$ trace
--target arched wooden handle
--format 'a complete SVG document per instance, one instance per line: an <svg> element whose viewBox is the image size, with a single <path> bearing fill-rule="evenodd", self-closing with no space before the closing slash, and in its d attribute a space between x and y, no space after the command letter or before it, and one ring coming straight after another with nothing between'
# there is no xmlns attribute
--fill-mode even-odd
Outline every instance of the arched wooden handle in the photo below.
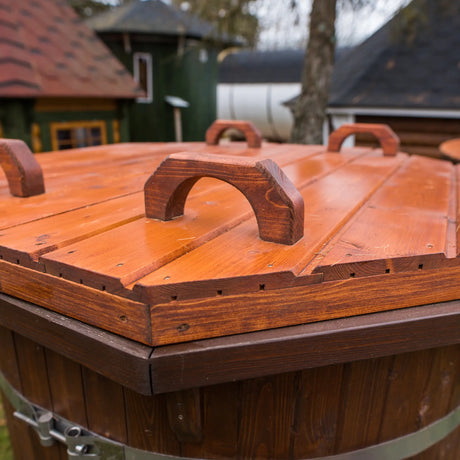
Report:
<svg viewBox="0 0 460 460"><path fill-rule="evenodd" d="M333 152L339 152L342 144L347 137L354 134L363 133L373 134L380 142L384 155L396 155L399 149L400 139L388 125L380 124L354 123L356 124L347 124L343 125L336 130L329 136L328 147L328 151Z"/></svg>
<svg viewBox="0 0 460 460"><path fill-rule="evenodd" d="M183 214L186 199L193 185L202 177L213 177L224 181L232 185L242 192L251 204L257 219L260 238L267 241L291 245L298 241L303 236L304 216L304 204L302 196L276 163L269 159L258 161L252 158L223 156L210 154L176 153L167 157L147 181L144 188L146 216L153 219L170 220Z"/></svg>
<svg viewBox="0 0 460 460"><path fill-rule="evenodd" d="M241 131L244 135L250 148L260 148L262 144L262 133L256 128L252 122L235 120L216 120L208 129L206 133L206 144L211 145L217 145L222 134L228 129L232 128Z"/></svg>
<svg viewBox="0 0 460 460"><path fill-rule="evenodd" d="M5 173L9 185L10 193L15 196L22 197L26 197L41 194L45 192L43 175L41 167L28 147L23 141L11 139L0 139L0 163Z"/></svg>
<svg viewBox="0 0 460 460"><path fill-rule="evenodd" d="M460 161L460 138L455 138L453 139L447 140L440 144L439 149L442 154L447 158L457 163Z"/></svg>

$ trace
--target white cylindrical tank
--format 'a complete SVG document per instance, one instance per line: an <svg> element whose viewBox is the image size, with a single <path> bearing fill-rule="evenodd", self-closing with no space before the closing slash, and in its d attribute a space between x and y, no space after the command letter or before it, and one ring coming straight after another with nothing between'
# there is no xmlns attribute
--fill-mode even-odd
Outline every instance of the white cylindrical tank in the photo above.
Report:
<svg viewBox="0 0 460 460"><path fill-rule="evenodd" d="M263 52L241 51L237 53L227 55L220 64L220 80L217 92L217 106L218 118L252 121L267 139L277 141L286 141L289 137L293 122L292 116L289 109L283 105L284 102L298 95L300 91L300 76L304 53L301 49Z"/></svg>

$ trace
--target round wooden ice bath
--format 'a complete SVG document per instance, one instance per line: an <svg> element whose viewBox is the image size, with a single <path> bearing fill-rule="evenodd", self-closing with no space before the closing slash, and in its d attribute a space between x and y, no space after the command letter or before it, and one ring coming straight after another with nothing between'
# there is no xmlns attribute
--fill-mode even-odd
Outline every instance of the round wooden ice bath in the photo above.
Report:
<svg viewBox="0 0 460 460"><path fill-rule="evenodd" d="M395 134L380 125L345 127L332 135L328 147L261 144L256 130L245 122L233 126L245 132L249 143L215 144L229 123L217 122L208 132L208 143L112 145L30 156L22 143L0 141L0 161L6 176L0 178L0 368L7 418L16 458L25 460L83 458L139 460L169 458L320 459L457 459L460 448L460 295L457 239L459 167L449 162L401 154ZM353 132L371 132L381 140L382 149L356 148L339 150L343 139Z"/></svg>
<svg viewBox="0 0 460 460"><path fill-rule="evenodd" d="M4 378L27 400L79 426L124 446L111 446L111 455L102 458L159 458L139 455L138 450L165 454L175 458L309 459L314 458L457 459L460 448L459 410L460 398L460 345L449 345L373 358L368 357L388 353L455 341L460 320L458 303L413 308L408 310L331 321L321 327L310 325L287 328L280 334L257 333L238 338L217 339L163 348L149 353L149 349L25 303L1 296L2 323L24 332L29 338L5 328L0 328L1 365ZM32 460L68 458L65 445L57 441L46 447L41 446L36 430L13 415L14 410L7 398L3 397L15 458ZM231 380L274 371L278 374L202 386L207 381ZM149 395L149 376L156 383L161 394ZM312 367L307 369L284 372L288 368ZM36 340L60 351L40 345ZM347 457L333 456L347 452ZM98 445L87 453L97 452Z"/></svg>

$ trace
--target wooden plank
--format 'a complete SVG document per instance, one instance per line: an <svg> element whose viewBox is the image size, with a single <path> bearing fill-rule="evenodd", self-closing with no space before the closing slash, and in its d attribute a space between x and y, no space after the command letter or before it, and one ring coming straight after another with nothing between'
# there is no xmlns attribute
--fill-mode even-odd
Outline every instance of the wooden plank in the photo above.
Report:
<svg viewBox="0 0 460 460"><path fill-rule="evenodd" d="M377 444L379 434L381 414L383 412L386 398L387 380L394 358L390 356L386 358L362 360L344 365L343 384L341 396L337 435L335 447L336 453L342 453Z"/></svg>
<svg viewBox="0 0 460 460"><path fill-rule="evenodd" d="M167 422L167 414L166 395L153 396L145 396L124 387L123 391L125 407L127 434L127 444L132 447L143 450L179 456L181 451L179 442Z"/></svg>
<svg viewBox="0 0 460 460"><path fill-rule="evenodd" d="M299 397L296 402L295 417L293 421L291 454L293 458L304 458L326 456L334 453L335 441L337 434L339 410L341 394L343 366L338 365L302 371L299 386Z"/></svg>
<svg viewBox="0 0 460 460"><path fill-rule="evenodd" d="M15 344L22 388L22 395L29 401L53 412L54 410L49 384L46 360L45 357L45 351L42 347L18 334L15 334ZM57 444L45 448L41 446L38 436L34 433L35 436L30 437L36 459L51 460L65 460L66 449Z"/></svg>
<svg viewBox="0 0 460 460"><path fill-rule="evenodd" d="M450 198L452 198L452 165L448 163L419 157L411 157L406 165L387 181L336 237L329 242L302 273L323 273L325 280L341 279L348 278L351 273L357 274L364 261L368 262L363 273L368 276L382 272L382 261L387 260L386 267L389 272L402 270L397 261L402 260L405 265L402 269L409 270L406 257L411 259L413 269L424 264L424 260L434 254L447 254L448 249ZM375 264L368 263L376 260Z"/></svg>
<svg viewBox="0 0 460 460"><path fill-rule="evenodd" d="M138 219L144 215L143 193L137 193L80 209L52 216L22 225L2 230L0 234L0 257L4 260L15 263L19 260L20 264L27 267L33 267L38 261L40 255L64 247L68 245Z"/></svg>
<svg viewBox="0 0 460 460"><path fill-rule="evenodd" d="M140 344L42 308L17 299L0 294L0 325L5 326L0 329L0 345L4 351L0 356L1 360L0 367L13 385L20 390L19 381L15 378L16 358L14 351L8 343L8 329L19 333L42 346L54 351L77 363L87 367L122 385L142 394L152 394L149 359L152 351L151 347Z"/></svg>
<svg viewBox="0 0 460 460"><path fill-rule="evenodd" d="M75 281L81 280L84 284L97 288L104 285L108 291L116 293L131 283L210 240L238 225L252 215L251 206L239 191L227 184L212 188L218 181L208 179L207 185L208 191L197 194L192 193L187 202L185 216L169 222L164 222L148 219L142 219L103 233L67 247L63 250L56 250L40 258L48 272ZM356 154L344 156L330 154L326 160L316 159L313 149L306 159L291 163L292 159L288 156L282 160L288 163L284 170L287 176L297 180L301 186L306 182L315 180L328 172L356 158Z"/></svg>
<svg viewBox="0 0 460 460"><path fill-rule="evenodd" d="M421 414L424 410L423 405L429 403L423 399L424 391L428 384L432 360L436 352L435 350L426 350L420 351L415 354L410 353L399 355L394 357L394 361L390 371L386 401L382 415L381 425L379 435L379 442L384 442L395 438L407 433L417 432L421 427Z"/></svg>
<svg viewBox="0 0 460 460"><path fill-rule="evenodd" d="M460 385L459 377L460 377L460 345L454 345L449 347L438 348L434 351L429 378L428 382L424 391L422 402L420 406L419 415L420 423L422 427L426 426L445 416L457 407L454 395Z"/></svg>
<svg viewBox="0 0 460 460"><path fill-rule="evenodd" d="M37 443L36 439L37 435L31 428L13 416L15 410L11 405L2 392L2 402L9 433L11 445L16 459L21 460L33 460L36 453ZM22 388L17 359L13 332L5 327L0 327L0 368L1 372L8 382L17 392L22 393Z"/></svg>
<svg viewBox="0 0 460 460"><path fill-rule="evenodd" d="M181 443L181 455L185 457L198 458L237 458L239 435L239 426L240 402L241 388L239 383L225 383L227 384L207 386L200 389L202 402L203 422L202 432L203 438L200 443L195 442Z"/></svg>
<svg viewBox="0 0 460 460"><path fill-rule="evenodd" d="M82 376L84 385L85 407L88 422L87 426L89 430L94 432L104 437L126 444L127 440L127 435L126 418L124 402L123 387L97 373L86 368L82 368Z"/></svg>
<svg viewBox="0 0 460 460"><path fill-rule="evenodd" d="M190 199L188 205L191 206L183 217L170 222L164 222L143 218L77 243L68 246L62 250L57 250L45 255L40 258L48 273L78 282L81 278L83 284L100 289L103 284L108 292L121 292L124 287L154 270L195 248L218 235L239 224L251 214L250 204L245 199L239 199L241 194L230 185L226 185L220 191ZM200 206L200 212L193 208L194 204Z"/></svg>
<svg viewBox="0 0 460 460"><path fill-rule="evenodd" d="M236 458L291 458L290 451L290 442L293 422L295 417L294 410L294 402L297 395L297 373L290 373L264 379L247 380L240 383L239 418L239 426Z"/></svg>
<svg viewBox="0 0 460 460"><path fill-rule="evenodd" d="M2 322L2 327L0 327L0 368L1 372L5 378L17 391L21 391L21 384L15 349L13 333L9 328L4 328Z"/></svg>
<svg viewBox="0 0 460 460"><path fill-rule="evenodd" d="M42 449L37 441L37 435L33 428L29 426L14 416L15 408L11 405L6 397L2 393L2 403L8 430L9 437L15 460L42 460L41 451Z"/></svg>
<svg viewBox="0 0 460 460"><path fill-rule="evenodd" d="M151 340L150 322L146 305L125 299L75 283L0 260L0 292L25 300L82 321L146 344L150 344ZM68 292L72 292L71 297Z"/></svg>
<svg viewBox="0 0 460 460"><path fill-rule="evenodd" d="M366 278L351 278L347 280L333 281L301 287L260 291L256 294L219 296L200 300L173 301L168 303L156 305L151 309L153 344L157 345L187 341L279 327L408 307L425 304L455 300L460 298L460 288L456 281L460 273L460 266L455 267L404 273L378 275Z"/></svg>
<svg viewBox="0 0 460 460"><path fill-rule="evenodd" d="M51 350L45 349L45 355L49 380L50 391L53 403L54 412L72 422L82 426L88 426L87 416L85 406L85 397L82 376L82 369L79 364Z"/></svg>
<svg viewBox="0 0 460 460"><path fill-rule="evenodd" d="M149 359L152 349L55 313L13 298L0 295L0 324L14 331L19 331L28 338L106 376L111 379L139 393L151 394L150 382L151 378L156 393L194 387L206 386L233 380L239 380L267 375L277 372L287 372L312 367L383 356L460 342L460 313L458 302L411 308L260 332L162 347L154 350L151 360L152 366L150 379ZM315 353L317 349L325 350L322 354ZM13 352L12 362L15 367L15 357ZM2 365L3 370L9 368Z"/></svg>
<svg viewBox="0 0 460 460"><path fill-rule="evenodd" d="M27 198L8 197L5 201L4 196L0 196L0 211L4 217L1 225L2 229L47 217L53 215L84 207L89 205L103 202L107 200L142 190L143 185L148 176L146 172L135 171L119 177L113 176L96 179L90 175L85 178L80 176L78 185L70 183L65 186L57 186L53 189L47 185L49 191L45 194Z"/></svg>
<svg viewBox="0 0 460 460"><path fill-rule="evenodd" d="M334 364L380 357L460 343L460 316L459 301L429 305L320 322L271 330L165 346L156 348L152 355L152 379L154 391L158 393L237 380ZM460 401L460 388L454 401Z"/></svg>
<svg viewBox="0 0 460 460"><path fill-rule="evenodd" d="M33 261L37 261L40 255L114 228L139 218L145 214L143 192L138 192L130 195L103 202L51 216L22 225L2 230L0 236L0 255L4 260L8 260L29 267L33 265ZM198 196L206 191L210 193L220 185L213 180L201 180L194 189L193 196ZM299 156L298 152L291 152L283 161L291 161Z"/></svg>
<svg viewBox="0 0 460 460"><path fill-rule="evenodd" d="M134 291L145 301L152 303L169 300L173 297L180 299L209 296L215 296L217 291L224 295L249 290L258 291L261 286L266 290L289 284L289 272L296 274L313 258L315 254L342 226L349 217L353 215L386 178L398 168L405 157L388 158L382 163L381 158L373 157L363 157L327 168L328 160L336 162L340 155L329 154L317 159L313 158L305 163L304 184L298 187L306 203L305 224L305 236L297 244L289 247L262 241L257 237L257 228L253 218L159 269L137 282ZM313 176L307 176L308 167L313 170ZM206 264L202 261L213 261Z"/></svg>

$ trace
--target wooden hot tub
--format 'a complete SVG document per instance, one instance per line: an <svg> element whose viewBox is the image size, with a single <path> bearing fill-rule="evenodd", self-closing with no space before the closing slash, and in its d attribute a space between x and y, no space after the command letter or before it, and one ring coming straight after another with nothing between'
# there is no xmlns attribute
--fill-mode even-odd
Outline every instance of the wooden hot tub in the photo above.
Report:
<svg viewBox="0 0 460 460"><path fill-rule="evenodd" d="M128 460L191 458L298 459L459 459L460 447L460 263L458 256L458 166L448 162L399 153L397 137L381 124L345 127L332 134L328 147L261 143L257 131L247 122L234 125L245 133L248 143L217 143L228 122L216 122L207 132L207 143L123 144L33 155L18 141L0 140L0 160L6 175L0 177L0 369L7 419L16 458L29 460L77 458ZM383 149L339 148L345 136L358 131L370 131L380 139Z"/></svg>

